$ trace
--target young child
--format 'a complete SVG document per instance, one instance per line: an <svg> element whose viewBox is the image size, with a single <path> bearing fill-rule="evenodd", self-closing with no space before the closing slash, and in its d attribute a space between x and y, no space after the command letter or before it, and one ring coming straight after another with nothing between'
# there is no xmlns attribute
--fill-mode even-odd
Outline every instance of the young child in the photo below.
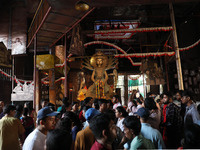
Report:
<svg viewBox="0 0 200 150"><path fill-rule="evenodd" d="M121 130L123 133L124 129L123 124L122 123L125 117L129 115L128 114L125 109L121 106L118 106L115 111L116 118L118 118L116 126L118 126Z"/></svg>

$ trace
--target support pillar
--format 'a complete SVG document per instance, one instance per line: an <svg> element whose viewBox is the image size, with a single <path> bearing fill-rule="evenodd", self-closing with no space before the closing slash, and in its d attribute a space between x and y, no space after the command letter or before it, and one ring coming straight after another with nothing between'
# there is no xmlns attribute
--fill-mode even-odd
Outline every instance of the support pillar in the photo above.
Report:
<svg viewBox="0 0 200 150"><path fill-rule="evenodd" d="M124 78L124 89L125 87L124 92L124 103L122 104L127 105L128 103L128 77L127 73L125 73Z"/></svg>
<svg viewBox="0 0 200 150"><path fill-rule="evenodd" d="M67 56L66 43L67 38L66 37L66 33L65 36L64 41L65 39L64 44L64 63L65 61L64 66L65 79L64 82L64 95L66 98L68 94L67 87L68 89L67 84Z"/></svg>
<svg viewBox="0 0 200 150"><path fill-rule="evenodd" d="M174 42L173 40L175 50L176 64L177 70L178 80L179 90L184 90L183 82L182 71L180 58L179 49L177 35L175 22L174 13L173 7L172 3L169 3L169 7L170 15L171 20L173 29L172 34L173 32L173 38Z"/></svg>
<svg viewBox="0 0 200 150"><path fill-rule="evenodd" d="M34 70L33 74L34 86L34 92L33 105L34 110L36 107L36 57L37 43L37 33L36 36L34 38Z"/></svg>
<svg viewBox="0 0 200 150"><path fill-rule="evenodd" d="M35 85L36 83L36 90L35 88L36 93L35 104L35 108L36 112L38 112L40 108L41 93L41 85L40 72L38 68L36 68L36 80Z"/></svg>
<svg viewBox="0 0 200 150"><path fill-rule="evenodd" d="M55 84L55 72L54 67L53 69L49 69L49 102L55 105L56 105L56 99Z"/></svg>

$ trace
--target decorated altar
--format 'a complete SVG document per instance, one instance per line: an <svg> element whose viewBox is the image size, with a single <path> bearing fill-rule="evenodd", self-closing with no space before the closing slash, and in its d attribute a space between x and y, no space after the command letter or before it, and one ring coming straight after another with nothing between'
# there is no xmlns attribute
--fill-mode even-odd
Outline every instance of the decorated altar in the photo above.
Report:
<svg viewBox="0 0 200 150"><path fill-rule="evenodd" d="M114 93L114 88L115 90L116 86L112 86L114 87L112 89L110 84L109 86L107 82L108 81L108 77L107 70L111 69L113 70L113 74L118 74L115 68L117 64L117 60L113 57L108 57L101 52L97 52L90 58L92 59L85 59L83 63L82 62L82 67L87 69L92 70L91 80L93 81L93 84L86 90L85 86L87 86L87 85L83 86L84 79L83 81L82 79L82 84L80 89L78 93L78 99L81 100L85 97L91 97L101 99L99 98L111 99ZM117 75L113 76L116 78L117 78ZM114 78L115 82L118 80ZM117 84L113 84L115 85Z"/></svg>

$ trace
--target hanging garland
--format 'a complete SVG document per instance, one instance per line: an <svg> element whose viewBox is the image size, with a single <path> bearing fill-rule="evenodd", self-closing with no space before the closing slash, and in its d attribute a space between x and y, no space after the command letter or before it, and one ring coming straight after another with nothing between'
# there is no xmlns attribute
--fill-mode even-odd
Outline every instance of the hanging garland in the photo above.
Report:
<svg viewBox="0 0 200 150"><path fill-rule="evenodd" d="M94 41L86 43L83 45L86 47L90 45L97 44L102 44L113 47L120 51L122 53L127 55L127 54L124 50L117 46L111 43L103 41ZM130 61L133 66L141 66L142 63L140 62L134 63L132 59L129 57L127 57Z"/></svg>
<svg viewBox="0 0 200 150"><path fill-rule="evenodd" d="M169 31L173 30L173 27L171 26L167 27L158 27L144 28L127 29L115 30L99 30L94 32L94 34L100 34L115 33L128 33L143 32L156 32L163 31L167 32L165 31Z"/></svg>
<svg viewBox="0 0 200 150"><path fill-rule="evenodd" d="M0 68L0 73L4 75L9 78L10 78L15 81L16 85L18 83L26 83L24 82L29 83L33 82L34 81L26 80L19 79L15 77L13 77L2 70ZM49 84L49 81L44 81L49 77L46 77L42 79L41 78L41 82L44 84ZM60 77L59 79L55 80L55 84L56 83L62 80L65 80L65 77Z"/></svg>
<svg viewBox="0 0 200 150"><path fill-rule="evenodd" d="M129 76L129 79L132 80L137 80L141 77L141 73L140 75L134 78Z"/></svg>
<svg viewBox="0 0 200 150"><path fill-rule="evenodd" d="M98 80L95 82L96 86L96 98L100 99L101 98L105 98L104 91L104 85L102 80ZM101 89L102 91L102 96L101 93Z"/></svg>
<svg viewBox="0 0 200 150"><path fill-rule="evenodd" d="M154 53L141 53L127 54L116 54L115 57L125 58L136 57L137 58L150 57L150 56L153 57L167 56L171 56L175 55L175 52L156 52Z"/></svg>
<svg viewBox="0 0 200 150"><path fill-rule="evenodd" d="M200 39L193 44L189 46L183 48L179 48L179 51L183 51L191 49L198 45L200 43ZM166 44L165 43L165 47L169 47L168 48L173 50L174 49L170 46ZM167 40L166 43L168 42Z"/></svg>
<svg viewBox="0 0 200 150"><path fill-rule="evenodd" d="M0 69L0 73L4 75L9 78L10 78L15 81L15 83L21 82L19 83L26 83L24 82L28 83L31 83L33 81L27 80L18 79L15 77L13 77L7 73Z"/></svg>

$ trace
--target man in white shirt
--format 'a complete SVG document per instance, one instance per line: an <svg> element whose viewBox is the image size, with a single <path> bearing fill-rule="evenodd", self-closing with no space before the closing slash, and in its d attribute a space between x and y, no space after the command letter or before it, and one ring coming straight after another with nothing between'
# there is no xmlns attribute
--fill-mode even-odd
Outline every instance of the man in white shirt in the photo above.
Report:
<svg viewBox="0 0 200 150"><path fill-rule="evenodd" d="M51 130L55 129L56 122L55 120L55 116L59 113L54 111L49 107L44 107L38 111L37 120L38 127L31 133L28 136L25 141L23 146L23 150L44 150L44 148L47 132Z"/></svg>
<svg viewBox="0 0 200 150"><path fill-rule="evenodd" d="M113 106L114 111L118 106L122 106L120 102L120 99L118 95L114 95L112 101L114 105Z"/></svg>

